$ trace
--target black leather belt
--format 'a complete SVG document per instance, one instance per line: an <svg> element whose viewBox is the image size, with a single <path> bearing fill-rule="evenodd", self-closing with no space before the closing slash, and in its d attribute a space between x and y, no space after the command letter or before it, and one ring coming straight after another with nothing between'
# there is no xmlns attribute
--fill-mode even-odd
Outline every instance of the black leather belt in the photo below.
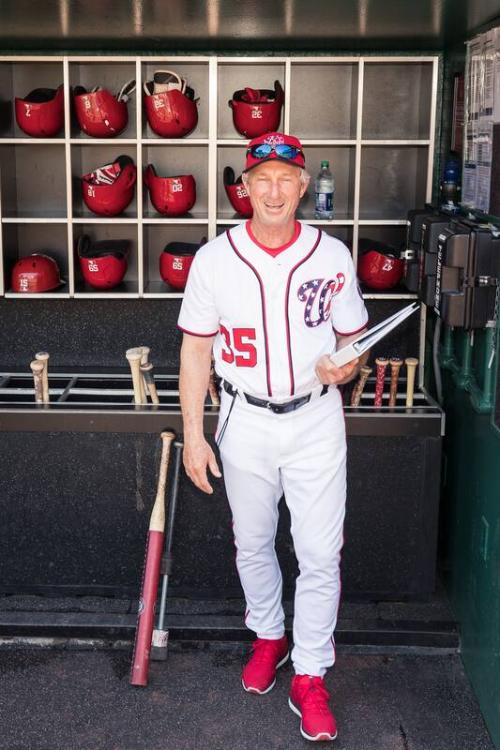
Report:
<svg viewBox="0 0 500 750"><path fill-rule="evenodd" d="M296 410L310 401L311 397L311 393L299 397L286 402L276 403L266 400L258 398L244 392L242 393L248 403L254 406L268 409L277 414L282 414L291 412ZM223 379L222 383L224 390L233 397L237 394L237 390L228 382ZM323 396L328 390L328 385L324 385L319 396Z"/></svg>

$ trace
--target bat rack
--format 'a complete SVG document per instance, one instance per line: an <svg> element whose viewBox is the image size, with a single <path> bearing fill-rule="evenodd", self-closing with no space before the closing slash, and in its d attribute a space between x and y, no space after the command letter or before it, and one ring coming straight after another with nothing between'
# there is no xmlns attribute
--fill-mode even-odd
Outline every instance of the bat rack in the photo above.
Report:
<svg viewBox="0 0 500 750"><path fill-rule="evenodd" d="M0 373L0 431L37 431L48 432L73 431L96 432L158 432L168 426L182 433L182 423L179 397L178 372L155 372L155 378L160 404L134 404L131 375L128 371L105 372L69 372L52 369L50 376L50 404L35 404L32 373L18 372ZM367 383L359 407L345 406L347 435L431 435L440 436L444 434L444 415L439 406L424 389L415 390L413 407L406 407L406 381L401 379L395 408L384 404L388 399L388 393L384 393L383 407L374 408L375 378L370 378ZM214 434L217 425L218 409L207 396L205 407L205 433Z"/></svg>

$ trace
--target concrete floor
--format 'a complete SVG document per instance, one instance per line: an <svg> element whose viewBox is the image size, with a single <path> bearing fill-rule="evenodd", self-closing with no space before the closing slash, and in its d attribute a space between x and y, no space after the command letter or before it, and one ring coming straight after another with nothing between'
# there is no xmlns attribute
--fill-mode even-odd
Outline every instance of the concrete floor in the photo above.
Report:
<svg viewBox="0 0 500 750"><path fill-rule="evenodd" d="M276 687L266 696L248 695L240 687L240 670L248 649L238 644L183 645L172 642L167 663L152 663L148 688L131 688L128 683L131 650L47 648L13 645L0 648L0 750L250 750L302 750L313 745L300 737L297 718L286 705L291 666L281 669ZM403 653L373 653L339 647L336 666L327 677L339 726L339 737L331 746L344 750L494 750L474 696L465 675L459 655L410 651Z"/></svg>

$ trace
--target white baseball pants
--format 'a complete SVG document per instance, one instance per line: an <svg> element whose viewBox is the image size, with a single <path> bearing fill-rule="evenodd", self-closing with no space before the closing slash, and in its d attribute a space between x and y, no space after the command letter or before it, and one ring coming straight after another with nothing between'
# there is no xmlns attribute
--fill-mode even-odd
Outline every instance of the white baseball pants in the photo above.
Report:
<svg viewBox="0 0 500 750"><path fill-rule="evenodd" d="M340 597L340 565L346 492L346 452L345 425L340 393L332 386L325 395L288 414L275 414L268 409L249 405L242 396L237 395L220 447L226 489L233 517L237 567L247 604L246 624L258 637L276 639L284 635L284 614L282 606L282 577L275 550L275 541L278 519L278 504L283 492L291 517L291 532L300 572L296 582L292 659L296 673L322 676L335 660L334 634ZM229 411L232 398L223 390L217 437Z"/></svg>

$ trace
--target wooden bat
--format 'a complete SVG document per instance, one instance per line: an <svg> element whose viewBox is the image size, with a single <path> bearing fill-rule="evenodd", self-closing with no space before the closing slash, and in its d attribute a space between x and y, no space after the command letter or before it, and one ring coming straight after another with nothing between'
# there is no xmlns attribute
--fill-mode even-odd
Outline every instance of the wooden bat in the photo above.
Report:
<svg viewBox="0 0 500 750"><path fill-rule="evenodd" d="M33 373L34 381L35 399L36 403L44 403L43 392L43 372L44 366L43 362L36 359L30 362L30 367Z"/></svg>
<svg viewBox="0 0 500 750"><path fill-rule="evenodd" d="M406 403L406 407L412 407L413 405L415 374L419 361L417 358L410 357L405 359L405 363L407 370L407 386Z"/></svg>
<svg viewBox="0 0 500 750"><path fill-rule="evenodd" d="M50 356L48 352L39 352L35 354L35 359L43 363L43 368L42 374L43 394L43 400L46 404L50 402L49 388L48 375L48 361Z"/></svg>
<svg viewBox="0 0 500 750"><path fill-rule="evenodd" d="M172 551L174 526L177 503L183 443L176 441L174 443L174 468L169 495L168 514L164 560L164 567L162 579L162 584L160 604L157 627L153 630L152 639L151 658L154 660L165 660L167 657L167 652L169 632L165 627L164 623L166 610L169 576L171 575L173 563Z"/></svg>
<svg viewBox="0 0 500 750"><path fill-rule="evenodd" d="M397 396L397 391L399 375L400 369L403 363L402 359L398 358L391 358L389 361L391 369L390 393L389 400L389 406L392 407L396 406Z"/></svg>
<svg viewBox="0 0 500 750"><path fill-rule="evenodd" d="M361 397L366 383L368 378L372 371L371 367L364 365L360 369L360 373L359 378L353 390L351 397L351 406L356 407L360 405Z"/></svg>
<svg viewBox="0 0 500 750"><path fill-rule="evenodd" d="M159 404L160 402L154 380L153 373L153 365L154 364L150 363L140 365L140 370L144 380L147 392L148 392L154 404Z"/></svg>
<svg viewBox="0 0 500 750"><path fill-rule="evenodd" d="M131 685L142 686L147 685L156 600L158 591L161 561L163 550L165 531L165 491L171 444L176 435L170 431L161 432L162 448L156 498L151 514L146 544L144 564L133 655L129 681Z"/></svg>
<svg viewBox="0 0 500 750"><path fill-rule="evenodd" d="M134 395L134 400L136 404L142 404L145 400L142 389L142 377L140 369L140 363L142 355L142 351L141 348L133 348L126 351L126 357L129 363L132 375Z"/></svg>
<svg viewBox="0 0 500 750"><path fill-rule="evenodd" d="M142 366L148 364L149 361L150 347L142 346L137 348L142 351L140 364L142 369ZM148 383L142 372L142 384L141 386L143 390L144 402L147 402L147 396L151 395L148 388Z"/></svg>
<svg viewBox="0 0 500 750"><path fill-rule="evenodd" d="M384 387L385 373L388 363L388 358L380 357L376 359L376 364L377 368L376 373L376 385L374 402L374 406L378 408L382 406L383 395Z"/></svg>

